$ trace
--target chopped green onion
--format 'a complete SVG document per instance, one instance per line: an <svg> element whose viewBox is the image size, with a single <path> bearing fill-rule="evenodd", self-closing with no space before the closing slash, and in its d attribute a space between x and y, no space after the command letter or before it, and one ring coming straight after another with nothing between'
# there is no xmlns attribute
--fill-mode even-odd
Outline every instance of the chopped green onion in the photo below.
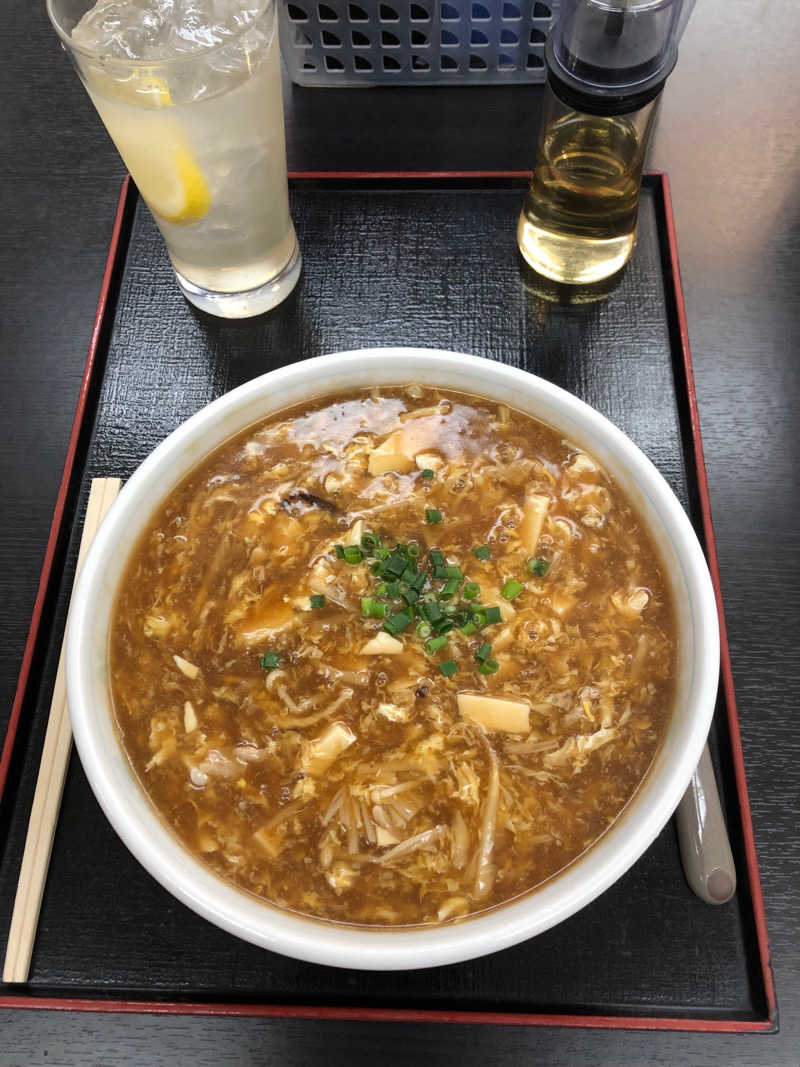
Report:
<svg viewBox="0 0 800 1067"><path fill-rule="evenodd" d="M434 478L435 472L429 468L424 468L421 473L422 478L429 479Z"/></svg>
<svg viewBox="0 0 800 1067"><path fill-rule="evenodd" d="M545 576L550 568L550 564L548 560L542 557L528 559L527 565L528 571L541 577Z"/></svg>
<svg viewBox="0 0 800 1067"><path fill-rule="evenodd" d="M343 544L336 544L334 547L337 558L341 559L345 559L345 552Z"/></svg>
<svg viewBox="0 0 800 1067"><path fill-rule="evenodd" d="M401 595L400 582L392 582L386 583L386 594L389 598L396 599Z"/></svg>
<svg viewBox="0 0 800 1067"><path fill-rule="evenodd" d="M488 545L481 545L472 549L474 555L480 560L486 560L491 558L491 552Z"/></svg>
<svg viewBox="0 0 800 1067"><path fill-rule="evenodd" d="M361 536L360 546L367 554L373 554L374 550L380 546L380 541L377 535L368 532Z"/></svg>
<svg viewBox="0 0 800 1067"><path fill-rule="evenodd" d="M435 566L445 566L445 558L442 552L438 550L433 550L429 553L431 562Z"/></svg>
<svg viewBox="0 0 800 1067"><path fill-rule="evenodd" d="M423 612L427 621L434 623L444 617L444 613L439 605L434 601L428 601L424 603Z"/></svg>
<svg viewBox="0 0 800 1067"><path fill-rule="evenodd" d="M382 547L378 547L374 549L373 554L377 560L384 560L390 555L390 551L387 549Z"/></svg>
<svg viewBox="0 0 800 1067"><path fill-rule="evenodd" d="M446 578L446 566L435 565L432 572L434 578Z"/></svg>
<svg viewBox="0 0 800 1067"><path fill-rule="evenodd" d="M401 579L411 585L418 576L416 567L408 566L401 575Z"/></svg>
<svg viewBox="0 0 800 1067"><path fill-rule="evenodd" d="M443 635L439 636L433 637L431 639L425 642L424 648L427 653L432 654L447 644L447 637Z"/></svg>
<svg viewBox="0 0 800 1067"><path fill-rule="evenodd" d="M495 624L500 622L502 618L500 608L496 606L485 608L485 619L487 624Z"/></svg>
<svg viewBox="0 0 800 1067"><path fill-rule="evenodd" d="M475 653L475 658L479 661L485 661L491 651L491 645L484 641L478 648Z"/></svg>
<svg viewBox="0 0 800 1067"><path fill-rule="evenodd" d="M344 558L347 563L352 564L356 564L363 561L363 554L360 548L354 545L344 546Z"/></svg>
<svg viewBox="0 0 800 1067"><path fill-rule="evenodd" d="M395 550L385 561L383 565L383 573L394 577L399 578L406 568L407 565L405 557Z"/></svg>
<svg viewBox="0 0 800 1067"><path fill-rule="evenodd" d="M425 509L425 515L426 521L430 524L437 524L442 522L442 514L440 510L436 509Z"/></svg>
<svg viewBox="0 0 800 1067"><path fill-rule="evenodd" d="M483 674L487 675L496 673L499 668L499 663L495 660L491 658L487 658L478 664L478 670Z"/></svg>
<svg viewBox="0 0 800 1067"><path fill-rule="evenodd" d="M374 576L379 577L381 574L382 569L382 565L379 560L375 560L370 566L370 571Z"/></svg>
<svg viewBox="0 0 800 1067"><path fill-rule="evenodd" d="M457 664L454 660L450 659L443 662L439 665L439 670L445 677L449 677L455 674L459 668Z"/></svg>
<svg viewBox="0 0 800 1067"><path fill-rule="evenodd" d="M457 592L459 584L459 580L454 578L447 581L440 591L440 597L444 599L452 597Z"/></svg>
<svg viewBox="0 0 800 1067"><path fill-rule="evenodd" d="M506 599L510 601L516 598L520 593L524 591L524 585L513 578L506 582L501 591L501 595Z"/></svg>
<svg viewBox="0 0 800 1067"><path fill-rule="evenodd" d="M391 634L394 635L404 631L410 625L413 620L412 616L403 611L401 611L389 617L384 624L384 629Z"/></svg>
<svg viewBox="0 0 800 1067"><path fill-rule="evenodd" d="M419 636L424 639L430 636L432 632L432 629L429 623L421 620L416 627L416 631Z"/></svg>
<svg viewBox="0 0 800 1067"><path fill-rule="evenodd" d="M468 600L473 600L479 596L481 590L479 585L472 582L467 582L462 591L464 598Z"/></svg>
<svg viewBox="0 0 800 1067"><path fill-rule="evenodd" d="M419 598L419 593L412 587L410 587L403 592L402 595L408 605L414 604Z"/></svg>
<svg viewBox="0 0 800 1067"><path fill-rule="evenodd" d="M376 589L376 593L378 596L382 596L386 595L387 589L387 582L382 582L377 585Z"/></svg>
<svg viewBox="0 0 800 1067"><path fill-rule="evenodd" d="M417 574L410 583L411 587L420 593L427 580L427 575L424 573Z"/></svg>
<svg viewBox="0 0 800 1067"><path fill-rule="evenodd" d="M460 567L455 565L447 565L444 569L446 578L456 578L460 580L463 579L463 574Z"/></svg>
<svg viewBox="0 0 800 1067"><path fill-rule="evenodd" d="M326 599L324 595L315 594L310 596L310 609L321 609L325 607L326 603Z"/></svg>
<svg viewBox="0 0 800 1067"><path fill-rule="evenodd" d="M269 671L278 667L280 662L280 655L276 652L267 652L259 659L260 667L265 670Z"/></svg>
<svg viewBox="0 0 800 1067"><path fill-rule="evenodd" d="M418 545L414 544L409 544L407 547L407 551L409 558L413 559L417 559L420 553L420 549Z"/></svg>
<svg viewBox="0 0 800 1067"><path fill-rule="evenodd" d="M470 621L465 624L459 628L461 633L467 635L471 634L476 633L478 628L474 621Z"/></svg>
<svg viewBox="0 0 800 1067"><path fill-rule="evenodd" d="M362 615L366 617L386 618L388 614L388 609L387 605L379 602L370 597L361 599L361 607Z"/></svg>

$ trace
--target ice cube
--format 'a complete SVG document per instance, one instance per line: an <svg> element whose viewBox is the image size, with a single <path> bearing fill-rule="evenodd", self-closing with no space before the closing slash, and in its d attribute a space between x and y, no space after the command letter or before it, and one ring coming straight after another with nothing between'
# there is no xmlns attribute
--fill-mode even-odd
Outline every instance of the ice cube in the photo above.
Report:
<svg viewBox="0 0 800 1067"><path fill-rule="evenodd" d="M94 53L113 58L155 60L208 51L239 34L255 21L265 5L255 0L99 0L84 15L72 31L72 38L76 45Z"/></svg>

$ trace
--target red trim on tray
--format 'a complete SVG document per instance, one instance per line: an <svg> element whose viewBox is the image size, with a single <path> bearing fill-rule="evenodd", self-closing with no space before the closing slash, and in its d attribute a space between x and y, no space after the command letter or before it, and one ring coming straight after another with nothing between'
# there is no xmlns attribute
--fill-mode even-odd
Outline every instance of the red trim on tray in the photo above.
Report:
<svg viewBox="0 0 800 1067"><path fill-rule="evenodd" d="M109 290L115 266L121 230L131 181L129 175L123 182L114 222L102 283L97 306L62 475L45 552L40 579L20 668L17 686L0 759L0 802L3 795L27 685L62 521L90 386L92 381L100 335L107 307Z"/></svg>
<svg viewBox="0 0 800 1067"><path fill-rule="evenodd" d="M672 271L673 291L677 314L690 409L690 419L694 443L696 470L707 557L716 599L720 632L721 672L737 791L740 809L748 875L755 919L759 953L770 1020L775 1021L777 1008L764 904L757 859L737 708L710 502L710 497L697 404L685 306L680 278L679 262L669 179L665 172L652 172L661 182Z"/></svg>
<svg viewBox="0 0 800 1067"><path fill-rule="evenodd" d="M346 1021L374 1021L408 1023L432 1023L540 1026L548 1026L578 1029L617 1029L719 1032L723 1033L764 1032L774 1028L769 1020L700 1019L652 1017L571 1015L498 1012L331 1007L315 1006L96 1000L5 996L0 998L0 1009L11 1008L152 1014L173 1014L195 1016L262 1017Z"/></svg>
<svg viewBox="0 0 800 1067"><path fill-rule="evenodd" d="M382 171L378 172L360 171L288 171L288 179L315 179L324 180L339 179L354 180L363 179L367 180L384 179L439 179L490 178L503 179L513 178L530 179L532 173L529 169L524 171L510 170L469 170L465 171Z"/></svg>
<svg viewBox="0 0 800 1067"><path fill-rule="evenodd" d="M181 1002L40 997L24 993L0 995L0 1009L52 1010L151 1014L206 1015L357 1021L543 1026L581 1028L712 1032L725 1033L767 1032L775 1029L777 1011L765 917L745 776L712 522L679 266L669 184L665 172L647 172L660 182L664 202L673 287L688 395L702 518L708 559L720 620L721 670L747 860L747 866L768 1009L767 1019L610 1016L440 1010L419 1010L301 1005ZM133 186L128 176L122 186L73 426L15 697L0 764L0 800L3 791L34 650L73 467L117 255L122 224ZM289 172L290 179L409 179L530 178L530 171L479 171L385 172Z"/></svg>

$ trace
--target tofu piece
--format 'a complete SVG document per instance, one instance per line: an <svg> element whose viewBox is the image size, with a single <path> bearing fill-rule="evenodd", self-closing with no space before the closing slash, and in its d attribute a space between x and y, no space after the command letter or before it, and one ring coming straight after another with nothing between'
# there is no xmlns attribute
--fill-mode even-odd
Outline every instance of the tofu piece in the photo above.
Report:
<svg viewBox="0 0 800 1067"><path fill-rule="evenodd" d="M403 450L403 431L396 431L370 453L368 464L368 470L371 475L377 476L389 471L394 471L398 473L407 473L415 467L413 457Z"/></svg>
<svg viewBox="0 0 800 1067"><path fill-rule="evenodd" d="M197 729L198 725L198 721L196 713L192 704L190 701L186 701L184 705L184 724L185 732L188 734Z"/></svg>
<svg viewBox="0 0 800 1067"><path fill-rule="evenodd" d="M178 655L173 655L173 659L178 669L189 679L194 680L199 676L199 669L197 666Z"/></svg>
<svg viewBox="0 0 800 1067"><path fill-rule="evenodd" d="M361 650L361 655L393 655L402 652L404 647L403 643L391 635L384 631L380 631L363 646Z"/></svg>
<svg viewBox="0 0 800 1067"><path fill-rule="evenodd" d="M435 471L439 470L444 464L444 459L438 453L430 452L421 452L416 455L415 460L417 468L421 470L428 469Z"/></svg>
<svg viewBox="0 0 800 1067"><path fill-rule="evenodd" d="M316 776L321 774L356 740L356 736L348 726L341 722L334 722L329 726L316 738L304 744L300 762L301 769L306 775Z"/></svg>
<svg viewBox="0 0 800 1067"><path fill-rule="evenodd" d="M527 552L534 556L543 528L550 502L549 498L545 495L533 492L528 492L523 508L523 517L519 527L519 536Z"/></svg>
<svg viewBox="0 0 800 1067"><path fill-rule="evenodd" d="M529 719L530 707L529 703L500 698L494 698L476 694L462 693L457 696L459 713L463 719L478 723L488 731L498 731L512 733L527 733L530 729Z"/></svg>

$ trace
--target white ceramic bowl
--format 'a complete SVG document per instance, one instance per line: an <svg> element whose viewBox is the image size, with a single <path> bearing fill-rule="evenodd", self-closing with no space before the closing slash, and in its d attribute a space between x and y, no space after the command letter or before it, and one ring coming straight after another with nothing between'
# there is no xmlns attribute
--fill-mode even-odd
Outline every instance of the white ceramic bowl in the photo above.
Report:
<svg viewBox="0 0 800 1067"><path fill-rule="evenodd" d="M485 359L436 350L393 348L340 353L301 362L251 381L208 405L173 432L140 466L113 505L88 554L72 600L67 639L68 698L76 744L89 781L105 813L125 844L156 880L197 913L242 939L298 959L342 967L380 970L420 968L474 958L528 939L569 917L604 891L642 855L673 813L699 760L714 708L719 670L719 633L713 588L703 554L683 509L655 467L623 433L585 403L540 378ZM220 443L263 417L301 400L355 387L413 382L454 388L507 403L544 420L596 456L634 500L660 547L677 606L680 640L677 700L667 735L647 779L624 814L595 846L550 882L513 903L455 925L407 930L366 930L294 916L253 897L219 878L189 853L163 823L135 779L115 727L108 691L107 652L110 618L116 590L127 561L147 521L179 480Z"/></svg>

